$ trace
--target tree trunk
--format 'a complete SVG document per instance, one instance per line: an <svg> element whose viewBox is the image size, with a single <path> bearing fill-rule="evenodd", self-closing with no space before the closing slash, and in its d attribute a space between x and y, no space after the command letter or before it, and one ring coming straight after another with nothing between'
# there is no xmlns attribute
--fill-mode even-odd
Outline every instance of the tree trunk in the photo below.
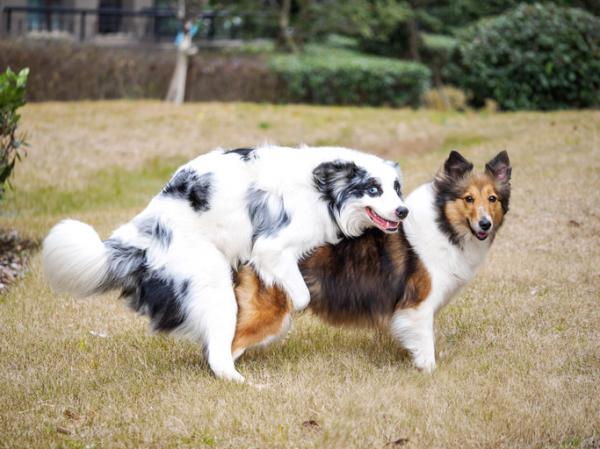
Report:
<svg viewBox="0 0 600 449"><path fill-rule="evenodd" d="M183 26L183 39L177 44L177 53L175 69L171 79L169 87L165 101L177 104L182 104L185 98L185 94L189 57L193 51L191 39L191 23L185 21L186 15L186 4L185 0L178 0L177 5L177 15Z"/></svg>
<svg viewBox="0 0 600 449"><path fill-rule="evenodd" d="M408 28L409 52L410 58L415 61L420 61L419 46L419 34L417 22L416 18L413 14L408 20L407 24Z"/></svg>
<svg viewBox="0 0 600 449"><path fill-rule="evenodd" d="M289 27L291 4L291 0L282 0L279 17L279 30L278 45L282 48L288 51L292 52L296 52L297 48L291 33L290 26Z"/></svg>
<svg viewBox="0 0 600 449"><path fill-rule="evenodd" d="M182 46L180 43L177 54L175 70L171 79L166 99L167 102L172 102L176 104L183 104L185 97L185 93L188 65L189 54L186 50L181 48Z"/></svg>

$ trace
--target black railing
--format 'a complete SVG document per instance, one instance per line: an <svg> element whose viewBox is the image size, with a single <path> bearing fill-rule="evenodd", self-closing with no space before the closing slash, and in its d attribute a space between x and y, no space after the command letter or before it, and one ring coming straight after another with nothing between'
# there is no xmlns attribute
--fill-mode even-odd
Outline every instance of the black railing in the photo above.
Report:
<svg viewBox="0 0 600 449"><path fill-rule="evenodd" d="M82 41L93 35L103 35L117 33L129 34L138 39L172 39L176 34L180 25L173 10L148 8L136 11L132 10L103 8L34 7L22 6L7 6L3 8L4 31L5 35L21 35L32 31L55 32L64 32L76 36ZM206 11L197 15L196 20L201 23L199 38L208 40L220 38L231 39L254 37L271 37L274 33L274 16L262 14L236 14L225 12ZM20 19L18 26L14 24L17 15Z"/></svg>

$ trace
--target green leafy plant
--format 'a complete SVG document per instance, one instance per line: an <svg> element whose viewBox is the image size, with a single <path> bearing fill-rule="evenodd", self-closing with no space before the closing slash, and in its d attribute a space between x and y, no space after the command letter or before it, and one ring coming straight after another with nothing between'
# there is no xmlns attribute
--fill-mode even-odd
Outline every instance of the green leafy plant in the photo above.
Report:
<svg viewBox="0 0 600 449"><path fill-rule="evenodd" d="M482 106L487 98L495 99L503 110L533 109L546 110L596 106L600 105L600 18L576 8L563 8L550 4L521 5L504 14L480 21L459 33L458 62L451 71L453 82L471 93L473 105Z"/></svg>
<svg viewBox="0 0 600 449"><path fill-rule="evenodd" d="M13 171L16 161L21 159L23 147L27 145L22 135L17 135L17 130L20 118L17 109L25 104L25 90L29 69L25 68L18 73L13 72L9 67L5 72L0 74L0 199L3 198L6 184L10 185L9 179Z"/></svg>
<svg viewBox="0 0 600 449"><path fill-rule="evenodd" d="M394 59L363 55L354 51L307 45L304 53L297 55L278 55L270 58L270 68L285 85L283 101L328 104L353 105L363 105L418 106L421 102L423 94L428 88L431 75L430 70L422 64Z"/></svg>

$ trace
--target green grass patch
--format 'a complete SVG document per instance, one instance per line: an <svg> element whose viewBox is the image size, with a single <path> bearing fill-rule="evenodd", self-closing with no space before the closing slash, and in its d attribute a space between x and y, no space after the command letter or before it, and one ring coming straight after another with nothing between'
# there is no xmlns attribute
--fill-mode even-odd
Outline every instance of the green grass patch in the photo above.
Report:
<svg viewBox="0 0 600 449"><path fill-rule="evenodd" d="M173 173L184 160L177 158L171 158L166 160L154 159L139 169L129 170L117 167L103 169L91 177L87 186L80 189L64 190L51 186L33 189L18 189L10 192L6 201L6 214L14 213L35 216L45 215L53 216L104 208L125 208L147 203L169 179Z"/></svg>
<svg viewBox="0 0 600 449"><path fill-rule="evenodd" d="M446 153L452 150L459 149L459 150L479 145L486 141L487 139L480 135L476 134L452 134L446 137L440 149L440 153Z"/></svg>

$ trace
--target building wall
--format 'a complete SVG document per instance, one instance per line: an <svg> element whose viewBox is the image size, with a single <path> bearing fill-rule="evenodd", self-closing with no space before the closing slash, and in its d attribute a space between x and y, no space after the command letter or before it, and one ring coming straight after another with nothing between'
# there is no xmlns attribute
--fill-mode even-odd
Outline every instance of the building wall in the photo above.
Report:
<svg viewBox="0 0 600 449"><path fill-rule="evenodd" d="M27 6L27 0L0 0L0 10L4 11L4 6ZM15 29L17 25L22 27L26 26L25 22L25 18L22 14L20 17L16 17L13 14L12 21L12 28ZM0 22L0 35L4 36L6 32L6 16L3 12Z"/></svg>
<svg viewBox="0 0 600 449"><path fill-rule="evenodd" d="M82 28L84 27L86 40L92 40L102 38L99 34L99 16L95 14L85 14L63 15L53 14L48 18L45 14L35 13L12 12L10 36L22 36L38 29L45 31L47 27L47 21L50 20L54 30L59 29L64 30L63 34L68 38L79 40ZM4 10L4 6L24 6L47 5L77 8L96 9L100 8L100 0L0 0L0 8L2 15L0 22L0 36L7 36L7 16ZM135 17L122 17L112 22L110 18L104 20L105 28L107 23L117 25L122 32L118 33L124 39L140 39L153 27L150 19ZM155 0L122 0L121 7L125 10L138 11L142 9L152 8Z"/></svg>

